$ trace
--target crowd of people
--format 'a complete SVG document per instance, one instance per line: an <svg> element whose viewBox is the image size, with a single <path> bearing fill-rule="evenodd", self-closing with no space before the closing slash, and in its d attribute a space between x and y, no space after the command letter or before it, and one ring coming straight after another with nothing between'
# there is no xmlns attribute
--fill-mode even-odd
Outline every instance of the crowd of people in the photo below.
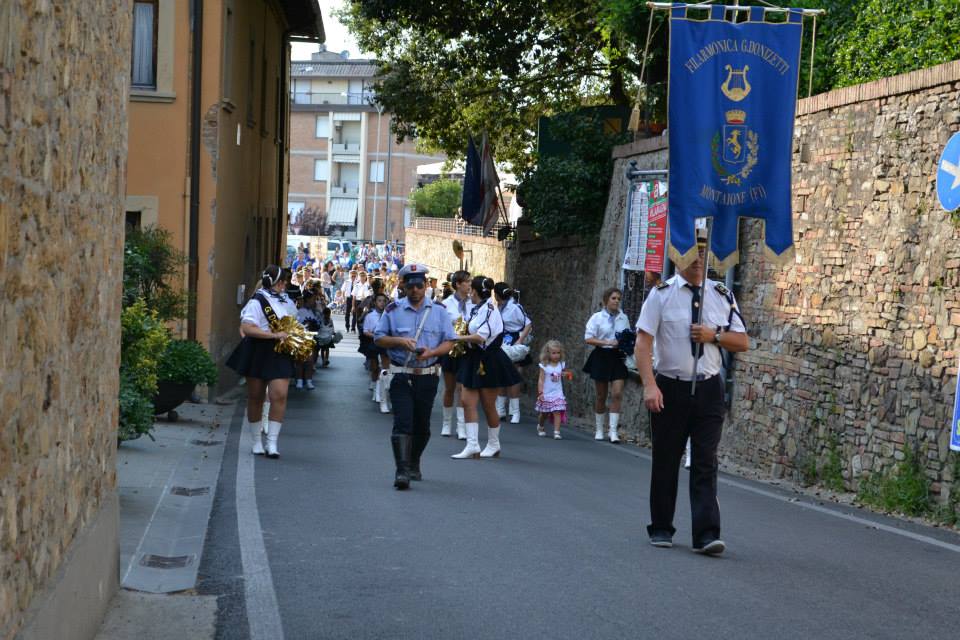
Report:
<svg viewBox="0 0 960 640"><path fill-rule="evenodd" d="M402 491L423 478L420 460L430 438L430 416L441 379L443 383L441 436L462 439L465 445L452 459L488 459L501 457L501 418L519 423L524 367L530 366L533 323L510 284L460 270L447 275L441 286L422 264L408 264L394 272L384 260L357 264L347 270L330 260L323 265L319 276L305 263L293 271L270 266L263 272L262 286L241 311L241 342L227 364L247 379L248 398L244 429L253 437L253 453L275 457L290 378L298 388L312 389L313 367L329 365L329 351L337 340L331 309L343 310L344 332L357 332L372 397L383 413L394 413L391 440L395 466L394 486ZM584 343L593 348L582 369L595 383L595 439L618 443L620 411L628 369L624 361L632 354L643 383L644 405L651 413L653 441L650 541L657 547L671 547L679 468L685 451L691 477L694 551L710 554L723 552L716 499L717 451L724 412L721 350L744 351L748 346L745 327L730 290L704 278L702 244L698 258L671 278L654 286L634 327L621 309L622 291L614 286L602 292L602 308L586 320ZM537 434L560 439L568 408L562 385L575 374L568 366L564 344L550 338L538 353ZM316 358L297 363L272 347L288 335L275 329L272 319L293 315L319 338ZM264 444L260 427L265 397L270 403ZM487 426L485 446L478 441L481 409Z"/></svg>

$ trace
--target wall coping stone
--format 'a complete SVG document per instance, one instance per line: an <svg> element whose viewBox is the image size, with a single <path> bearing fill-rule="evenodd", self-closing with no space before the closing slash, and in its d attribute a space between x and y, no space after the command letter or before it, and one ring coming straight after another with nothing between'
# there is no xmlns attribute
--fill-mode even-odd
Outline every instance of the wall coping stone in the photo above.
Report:
<svg viewBox="0 0 960 640"><path fill-rule="evenodd" d="M465 244L483 244L491 246L502 246L502 242L494 238L481 236L457 235L452 235L446 232L430 230L420 229L413 227L406 227L406 234L414 234L430 236L451 240L456 239Z"/></svg>

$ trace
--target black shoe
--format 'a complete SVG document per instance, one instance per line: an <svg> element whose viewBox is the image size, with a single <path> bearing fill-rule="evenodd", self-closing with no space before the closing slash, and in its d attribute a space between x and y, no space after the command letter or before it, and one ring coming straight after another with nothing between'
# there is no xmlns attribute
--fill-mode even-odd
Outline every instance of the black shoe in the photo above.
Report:
<svg viewBox="0 0 960 640"><path fill-rule="evenodd" d="M672 536L665 533L655 533L650 535L650 544L653 546L663 548L672 548Z"/></svg>
<svg viewBox="0 0 960 640"><path fill-rule="evenodd" d="M430 438L430 433L423 435L416 435L412 436L412 449L409 467L409 476L412 481L422 481L422 474L420 468L420 462L422 454Z"/></svg>
<svg viewBox="0 0 960 640"><path fill-rule="evenodd" d="M719 555L725 551L725 543L719 539L715 539L705 543L702 545L693 547L693 552L705 555Z"/></svg>
<svg viewBox="0 0 960 640"><path fill-rule="evenodd" d="M405 490L409 488L411 479L410 476L410 467L412 440L410 435L391 435L391 442L396 465L396 471L394 487L399 490Z"/></svg>

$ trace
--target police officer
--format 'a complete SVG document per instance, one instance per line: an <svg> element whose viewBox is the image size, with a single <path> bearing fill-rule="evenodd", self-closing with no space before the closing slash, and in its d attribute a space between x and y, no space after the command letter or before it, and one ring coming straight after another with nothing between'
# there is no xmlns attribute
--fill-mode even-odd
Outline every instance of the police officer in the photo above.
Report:
<svg viewBox="0 0 960 640"><path fill-rule="evenodd" d="M704 264L706 241L702 236L698 241L698 256L690 265L654 289L643 306L637 324L636 358L644 390L644 404L651 413L653 457L650 494L651 523L647 528L651 544L658 547L671 547L680 463L688 436L692 445L692 463L690 473L690 497L692 517L692 545L695 552L714 555L724 552L725 545L720 536L720 516L717 498L717 454L724 414L724 383L719 374L722 362L721 351L742 352L749 348L749 340L733 294L722 284L705 279ZM695 322L702 305L702 320ZM691 395L695 376L695 393Z"/></svg>
<svg viewBox="0 0 960 640"><path fill-rule="evenodd" d="M452 324L444 307L426 298L425 293L427 268L414 262L405 266L399 274L406 296L388 305L381 317L374 332L375 345L388 349L391 379L389 391L394 413L394 424L391 440L396 466L395 487L400 490L408 489L411 480L421 480L420 462L421 456L430 438L429 419L439 382L439 359L450 351L456 337Z"/></svg>

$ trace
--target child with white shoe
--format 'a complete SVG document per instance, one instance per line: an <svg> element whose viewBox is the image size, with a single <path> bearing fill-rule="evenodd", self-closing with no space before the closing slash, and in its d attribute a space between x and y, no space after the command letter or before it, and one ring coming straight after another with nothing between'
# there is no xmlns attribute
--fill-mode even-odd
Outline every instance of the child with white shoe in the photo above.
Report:
<svg viewBox="0 0 960 640"><path fill-rule="evenodd" d="M558 340L549 340L540 351L539 368L538 393L535 408L539 414L538 421L538 436L546 437L545 425L546 419L552 419L554 430L554 439L558 440L562 439L560 428L561 423L566 421L566 412L567 406L563 390L562 380L565 376L568 380L572 378L572 371L565 368L565 351L563 346Z"/></svg>

